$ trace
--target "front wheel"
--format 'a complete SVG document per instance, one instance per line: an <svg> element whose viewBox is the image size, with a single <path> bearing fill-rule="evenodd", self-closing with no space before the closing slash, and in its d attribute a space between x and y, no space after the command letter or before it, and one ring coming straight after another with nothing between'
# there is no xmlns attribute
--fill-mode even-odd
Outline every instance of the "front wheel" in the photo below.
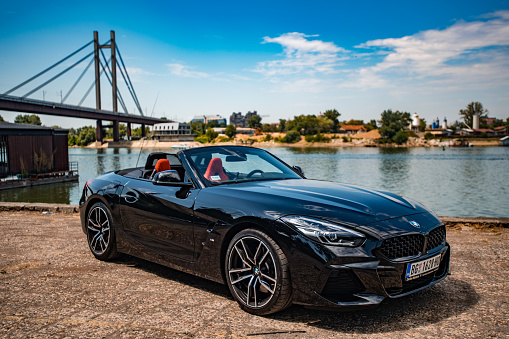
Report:
<svg viewBox="0 0 509 339"><path fill-rule="evenodd" d="M105 204L101 202L96 202L90 209L87 216L86 227L87 225L87 242L92 253L98 260L111 260L118 256L116 245L115 230L112 221L111 214Z"/></svg>
<svg viewBox="0 0 509 339"><path fill-rule="evenodd" d="M229 289L236 300L245 311L258 315L264 315L274 313L282 310L291 304L291 286L289 266L287 258L279 246L266 233L253 229L247 229L238 233L230 242L227 252L225 266L226 279Z"/></svg>

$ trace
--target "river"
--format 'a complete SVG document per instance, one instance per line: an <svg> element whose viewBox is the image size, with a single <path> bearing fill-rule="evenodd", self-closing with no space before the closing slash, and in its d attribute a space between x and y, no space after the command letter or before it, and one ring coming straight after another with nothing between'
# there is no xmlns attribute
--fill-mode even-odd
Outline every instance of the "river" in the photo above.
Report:
<svg viewBox="0 0 509 339"><path fill-rule="evenodd" d="M416 200L431 208L441 216L472 216L509 217L509 148L499 147L477 147L472 148L431 148L270 148L269 151L291 165L301 166L308 178L355 184L390 191ZM139 149L120 148L116 149L91 149L69 148L69 160L79 162L80 183L53 184L30 188L8 190L0 192L0 201L44 202L53 203L78 204L82 188L87 180L108 171L136 166L139 156L139 166L143 165L149 152L162 150L143 149L140 156Z"/></svg>

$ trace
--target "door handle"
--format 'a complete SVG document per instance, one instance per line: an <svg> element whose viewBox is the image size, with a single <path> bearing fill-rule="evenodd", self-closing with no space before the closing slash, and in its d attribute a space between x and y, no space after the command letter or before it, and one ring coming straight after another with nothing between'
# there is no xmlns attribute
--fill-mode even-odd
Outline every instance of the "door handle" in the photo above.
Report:
<svg viewBox="0 0 509 339"><path fill-rule="evenodd" d="M139 199L138 195L134 192L133 191L129 191L125 193L124 198L127 203L135 203Z"/></svg>

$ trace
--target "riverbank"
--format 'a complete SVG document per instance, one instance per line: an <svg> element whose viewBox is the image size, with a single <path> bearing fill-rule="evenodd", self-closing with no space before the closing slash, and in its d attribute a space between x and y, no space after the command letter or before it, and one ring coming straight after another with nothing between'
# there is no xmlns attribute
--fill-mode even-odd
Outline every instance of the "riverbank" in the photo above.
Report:
<svg viewBox="0 0 509 339"><path fill-rule="evenodd" d="M79 205L39 203L7 202L0 202L0 212L22 212L61 213L72 214L79 213ZM479 217L452 217L442 216L440 218L448 228L456 228L464 226L469 227L473 227L477 229L505 228L509 228L509 218Z"/></svg>
<svg viewBox="0 0 509 339"><path fill-rule="evenodd" d="M90 252L77 213L63 213L43 214L39 211L2 211L0 215L0 301L0 333L5 337L92 337L125 338L144 337L173 338L249 337L272 338L326 338L333 337L366 338L380 337L387 338L505 338L509 332L509 298L506 293L509 276L508 251L509 229L500 228L448 227L447 239L451 246L451 275L441 282L425 290L402 298L385 300L378 308L367 310L349 310L344 312L308 309L295 305L280 313L264 317L254 316L242 311L230 295L226 286L180 272L127 255L110 262L97 261Z"/></svg>
<svg viewBox="0 0 509 339"><path fill-rule="evenodd" d="M173 149L176 151L186 148L190 148L206 146L231 145L237 145L252 146L262 148L283 147L306 148L310 147L317 148L367 147L397 147L401 148L408 147L461 147L461 140L467 140L465 144L470 144L474 147L495 147L500 146L499 140L475 139L436 139L426 140L422 138L409 138L408 142L401 145L392 143L382 144L377 143L375 139L365 139L353 137L345 137L346 141L342 138L331 139L330 142L306 142L303 137L302 140L296 143L287 143L277 142L273 140L263 142L264 136L255 136L251 137L243 136L235 138L233 141L220 141L211 143L187 142L162 142L155 140L149 140L123 141L115 142L109 141L101 143L94 142L86 148L142 148L165 149Z"/></svg>

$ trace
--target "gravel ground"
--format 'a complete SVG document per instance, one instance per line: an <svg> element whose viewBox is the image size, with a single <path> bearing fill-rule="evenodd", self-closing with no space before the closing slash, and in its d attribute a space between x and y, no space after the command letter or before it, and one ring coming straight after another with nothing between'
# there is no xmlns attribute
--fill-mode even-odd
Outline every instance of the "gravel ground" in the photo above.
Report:
<svg viewBox="0 0 509 339"><path fill-rule="evenodd" d="M451 274L446 280L426 290L404 298L385 301L380 307L371 310L339 312L310 310L300 306L294 306L280 313L265 317L254 316L242 311L230 295L226 286L205 280L129 256L107 263L96 260L89 252L84 235L81 231L78 214L3 211L0 215L0 337L10 338L59 337L89 337L124 338L139 337L176 338L213 337L296 338L322 337L361 338L425 338L429 337L482 338L509 338L509 229L497 228L477 228L465 225L448 228L448 239L452 247Z"/></svg>

